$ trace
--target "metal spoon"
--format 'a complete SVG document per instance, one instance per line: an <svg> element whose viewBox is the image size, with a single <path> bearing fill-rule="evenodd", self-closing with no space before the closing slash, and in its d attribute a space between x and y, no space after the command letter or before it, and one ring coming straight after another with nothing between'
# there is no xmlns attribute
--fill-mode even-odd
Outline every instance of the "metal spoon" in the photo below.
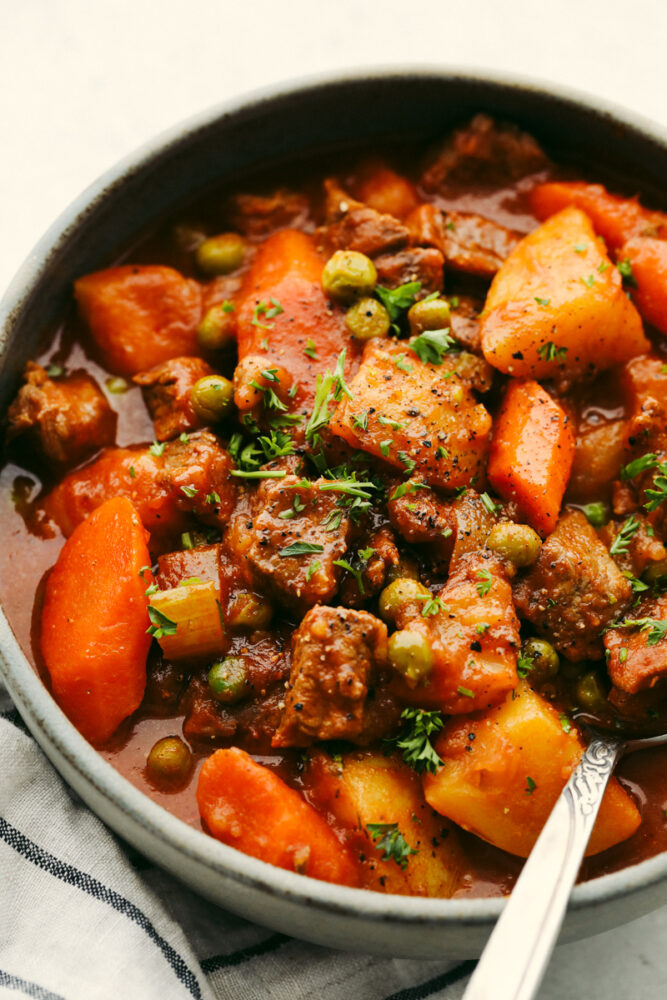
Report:
<svg viewBox="0 0 667 1000"><path fill-rule="evenodd" d="M647 738L631 739L591 729L591 740L556 803L492 932L462 1000L531 1000L537 992L556 942L572 888L576 879L608 781L621 757L629 752L667 745L667 734Z"/></svg>

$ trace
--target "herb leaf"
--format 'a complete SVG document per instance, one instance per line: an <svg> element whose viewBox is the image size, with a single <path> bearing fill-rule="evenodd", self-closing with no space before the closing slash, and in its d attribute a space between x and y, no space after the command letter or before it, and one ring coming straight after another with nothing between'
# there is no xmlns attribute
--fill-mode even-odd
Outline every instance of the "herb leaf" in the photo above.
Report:
<svg viewBox="0 0 667 1000"><path fill-rule="evenodd" d="M659 464L657 455L654 453L648 453L632 461L621 468L620 475L621 480L627 481L636 477L644 472L654 468Z"/></svg>
<svg viewBox="0 0 667 1000"><path fill-rule="evenodd" d="M418 773L428 772L435 773L444 763L432 746L431 737L442 729L444 722L442 714L436 711L426 711L419 708L405 708L401 715L402 727L397 736L384 742L389 746L401 750L404 762Z"/></svg>
<svg viewBox="0 0 667 1000"><path fill-rule="evenodd" d="M278 555L283 558L300 556L301 555L315 553L322 553L324 550L324 545L304 542L295 542L278 551Z"/></svg>
<svg viewBox="0 0 667 1000"><path fill-rule="evenodd" d="M489 571L485 569L481 569L477 571L476 575L479 581L475 586L480 597L486 596L490 591L493 581L492 577Z"/></svg>
<svg viewBox="0 0 667 1000"><path fill-rule="evenodd" d="M397 823L367 823L367 828L375 844L376 849L385 851L381 860L393 860L403 871L407 866L409 856L419 853L408 845L400 831Z"/></svg>
<svg viewBox="0 0 667 1000"><path fill-rule="evenodd" d="M172 620L149 603L148 608L148 616L151 624L145 632L157 639L170 635L175 635L177 631L177 623Z"/></svg>
<svg viewBox="0 0 667 1000"><path fill-rule="evenodd" d="M614 540L609 550L611 555L625 554L628 550L629 543L640 526L639 520L635 515L631 515L624 523Z"/></svg>
<svg viewBox="0 0 667 1000"><path fill-rule="evenodd" d="M567 353L568 347L559 347L553 342L549 341L541 346L537 352L539 358L548 362L555 361L563 361Z"/></svg>
<svg viewBox="0 0 667 1000"><path fill-rule="evenodd" d="M422 362L438 366L442 365L445 354L458 346L448 327L438 330L429 330L425 331L410 342L408 346L411 351L417 355Z"/></svg>

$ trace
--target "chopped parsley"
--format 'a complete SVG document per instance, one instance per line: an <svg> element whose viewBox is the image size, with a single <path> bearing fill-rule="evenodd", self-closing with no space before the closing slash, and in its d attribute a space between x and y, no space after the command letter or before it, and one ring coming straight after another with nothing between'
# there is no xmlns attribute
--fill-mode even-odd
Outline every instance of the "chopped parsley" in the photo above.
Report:
<svg viewBox="0 0 667 1000"><path fill-rule="evenodd" d="M533 668L534 664L534 659L520 654L517 660L517 673L519 678L526 678Z"/></svg>
<svg viewBox="0 0 667 1000"><path fill-rule="evenodd" d="M480 598L486 596L490 591L493 581L491 574L487 569L479 569L476 574L477 578L480 582L475 585Z"/></svg>
<svg viewBox="0 0 667 1000"><path fill-rule="evenodd" d="M148 614L151 624L145 632L158 640L164 636L175 635L177 631L177 623L172 620L149 603L148 608Z"/></svg>
<svg viewBox="0 0 667 1000"><path fill-rule="evenodd" d="M352 423L355 428L365 431L368 429L368 413L369 412L365 411L358 415L352 415Z"/></svg>
<svg viewBox="0 0 667 1000"><path fill-rule="evenodd" d="M405 359L406 355L402 352L394 361L397 368L407 373L411 373L414 369L414 366L406 362Z"/></svg>
<svg viewBox="0 0 667 1000"><path fill-rule="evenodd" d="M302 512L305 509L306 505L297 493L292 503L292 507L284 511L278 515L279 518L288 520L294 518L297 514Z"/></svg>
<svg viewBox="0 0 667 1000"><path fill-rule="evenodd" d="M392 439L385 439L379 443L380 453L385 457L389 456L391 446L392 442Z"/></svg>
<svg viewBox="0 0 667 1000"><path fill-rule="evenodd" d="M527 795L531 795L536 789L537 785L533 778L527 775L526 780L526 787L525 791Z"/></svg>
<svg viewBox="0 0 667 1000"><path fill-rule="evenodd" d="M391 330L396 336L400 336L402 332L400 322L416 300L417 295L421 289L421 282L416 281L407 283L395 289L388 289L377 284L375 291L376 296L388 312L391 324Z"/></svg>
<svg viewBox="0 0 667 1000"><path fill-rule="evenodd" d="M129 469L129 474L131 478L135 478L136 476L136 472L134 466L130 466Z"/></svg>
<svg viewBox="0 0 667 1000"><path fill-rule="evenodd" d="M633 272L632 266L629 259L627 258L617 264L617 269L622 277L624 283L632 287L637 287L637 282Z"/></svg>
<svg viewBox="0 0 667 1000"><path fill-rule="evenodd" d="M571 722L568 716L564 713L560 713L559 717L562 729L566 734L571 732L572 728Z"/></svg>
<svg viewBox="0 0 667 1000"><path fill-rule="evenodd" d="M317 360L317 351L315 343L312 338L308 338L306 345L302 352L308 357L313 360Z"/></svg>
<svg viewBox="0 0 667 1000"><path fill-rule="evenodd" d="M537 352L538 356L541 360L549 362L554 361L563 361L567 353L568 347L559 347L553 342L549 341L541 346Z"/></svg>
<svg viewBox="0 0 667 1000"><path fill-rule="evenodd" d="M207 494L205 498L205 502L210 505L221 504L221 499L219 495L216 491L214 491L208 494Z"/></svg>
<svg viewBox="0 0 667 1000"><path fill-rule="evenodd" d="M617 555L626 553L630 542L640 526L639 520L633 513L624 523L619 532L614 539L609 551L611 555Z"/></svg>
<svg viewBox="0 0 667 1000"><path fill-rule="evenodd" d="M153 441L149 448L149 451L153 456L158 457L162 455L164 451L166 446L166 442L158 443L157 441Z"/></svg>
<svg viewBox="0 0 667 1000"><path fill-rule="evenodd" d="M192 498L198 494L198 490L193 484L188 485L179 487L181 491L187 498Z"/></svg>
<svg viewBox="0 0 667 1000"><path fill-rule="evenodd" d="M445 609L445 605L439 597L433 597L430 595L417 595L417 600L425 602L421 612L422 617L427 617L437 615L439 611Z"/></svg>
<svg viewBox="0 0 667 1000"><path fill-rule="evenodd" d="M409 856L419 853L408 845L400 831L397 823L367 823L367 829L375 843L376 849L385 851L381 860L393 860L403 871L407 866Z"/></svg>
<svg viewBox="0 0 667 1000"><path fill-rule="evenodd" d="M637 628L648 633L647 638L647 645L652 646L657 645L667 634L667 620L663 620L653 619L649 617L644 617L637 619L626 619L609 627L614 628Z"/></svg>
<svg viewBox="0 0 667 1000"><path fill-rule="evenodd" d="M482 622L475 625L475 631L477 635L484 635L488 631L490 627L489 623Z"/></svg>
<svg viewBox="0 0 667 1000"><path fill-rule="evenodd" d="M270 305L264 299L256 305L251 322L254 326L264 329L272 329L275 324L271 323L260 322L260 317L270 320L284 312L282 305L274 298L269 299Z"/></svg>
<svg viewBox="0 0 667 1000"><path fill-rule="evenodd" d="M496 515L501 508L501 504L498 504L493 501L487 492L483 492L480 496L480 498L486 510L492 515Z"/></svg>
<svg viewBox="0 0 667 1000"><path fill-rule="evenodd" d="M385 741L387 746L401 751L405 763L418 773L428 772L435 773L444 763L432 746L431 737L442 729L444 722L442 714L436 711L428 711L418 708L405 708L401 715L402 727L397 736Z"/></svg>
<svg viewBox="0 0 667 1000"><path fill-rule="evenodd" d="M272 478L279 479L284 478L288 474L283 470L248 470L234 469L236 470L231 470L230 475L237 478L254 479L267 479Z"/></svg>
<svg viewBox="0 0 667 1000"><path fill-rule="evenodd" d="M319 430L328 424L330 418L329 405L332 401L337 401L344 395L352 401L353 397L344 378L345 350L343 350L338 357L336 366L333 374L328 370L323 374L318 374L316 382L316 390L312 413L306 425L305 432L306 437L310 442Z"/></svg>
<svg viewBox="0 0 667 1000"><path fill-rule="evenodd" d="M601 527L609 521L608 509L605 503L601 502L592 502L582 506L582 511L592 526L597 527Z"/></svg>
<svg viewBox="0 0 667 1000"><path fill-rule="evenodd" d="M585 243L581 243L574 246L574 252L580 254L585 253L587 249L587 244Z"/></svg>
<svg viewBox="0 0 667 1000"><path fill-rule="evenodd" d="M534 299L537 304L544 307L548 306L550 302L550 297L541 298L536 296L535 295Z"/></svg>
<svg viewBox="0 0 667 1000"><path fill-rule="evenodd" d="M60 365L54 363L50 363L45 369L47 374L50 378L56 378L62 376L64 373L64 368Z"/></svg>
<svg viewBox="0 0 667 1000"><path fill-rule="evenodd" d="M581 280L584 285L588 288L592 288L595 283L595 278L593 274L589 274L588 276L584 277L582 276Z"/></svg>
<svg viewBox="0 0 667 1000"><path fill-rule="evenodd" d="M463 686L458 686L456 690L458 694L464 697L470 698L470 699L474 698L474 692L470 689Z"/></svg>
<svg viewBox="0 0 667 1000"><path fill-rule="evenodd" d="M380 415L377 419L382 426L386 426L390 427L395 430L400 430L404 428L407 422L406 421L400 422Z"/></svg>
<svg viewBox="0 0 667 1000"><path fill-rule="evenodd" d="M283 558L294 557L300 556L305 554L320 553L324 552L324 547L320 544L301 542L295 542L278 551L278 555Z"/></svg>
<svg viewBox="0 0 667 1000"><path fill-rule="evenodd" d="M417 355L422 362L432 364L437 366L442 365L445 354L458 346L456 341L448 328L437 330L426 330L409 343L410 350Z"/></svg>
<svg viewBox="0 0 667 1000"><path fill-rule="evenodd" d="M416 462L404 451L399 451L397 455L398 459L403 465L408 475L410 475L414 470L416 466Z"/></svg>
<svg viewBox="0 0 667 1000"><path fill-rule="evenodd" d="M321 567L321 563L318 559L310 563L307 569L306 574L306 580L309 582L312 577Z"/></svg>
<svg viewBox="0 0 667 1000"><path fill-rule="evenodd" d="M620 473L620 478L625 481L635 478L642 473L654 468L659 464L657 455L654 453L647 453L622 467Z"/></svg>
<svg viewBox="0 0 667 1000"><path fill-rule="evenodd" d="M643 507L650 512L656 509L667 499L667 462L661 462L659 466L659 472L655 477L652 486L646 488L645 493L647 499Z"/></svg>

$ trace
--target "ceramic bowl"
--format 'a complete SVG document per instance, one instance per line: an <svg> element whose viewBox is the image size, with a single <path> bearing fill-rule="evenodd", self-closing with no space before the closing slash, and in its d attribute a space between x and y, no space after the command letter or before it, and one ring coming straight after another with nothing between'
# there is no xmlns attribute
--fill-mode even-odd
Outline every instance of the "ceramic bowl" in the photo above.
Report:
<svg viewBox="0 0 667 1000"><path fill-rule="evenodd" d="M229 179L238 184L249 171L324 151L393 138L436 136L480 109L513 120L563 152L574 151L581 162L600 163L634 177L647 199L664 203L667 172L667 137L653 124L579 96L530 83L448 72L404 69L282 86L216 107L157 138L102 176L61 215L28 257L0 304L0 412L5 409L18 385L25 362L34 353L42 331L53 328L70 300L75 277L109 264L139 232L175 210L201 190ZM503 899L427 899L385 895L319 882L266 864L226 846L181 822L142 794L98 755L63 715L25 657L4 615L0 615L0 669L15 703L41 747L64 778L103 821L153 861L214 902L259 923L320 944L393 956L430 958L478 956L503 905ZM667 902L667 853L616 873L575 887L561 940L577 939L619 925Z"/></svg>

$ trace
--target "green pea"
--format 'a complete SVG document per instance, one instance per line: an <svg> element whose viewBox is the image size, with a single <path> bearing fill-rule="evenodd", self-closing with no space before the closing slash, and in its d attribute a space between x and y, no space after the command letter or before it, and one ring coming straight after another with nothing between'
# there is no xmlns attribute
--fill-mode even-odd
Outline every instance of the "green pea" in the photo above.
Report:
<svg viewBox="0 0 667 1000"><path fill-rule="evenodd" d="M132 386L124 378L117 376L109 376L105 381L105 385L108 391L113 394L122 394L128 391Z"/></svg>
<svg viewBox="0 0 667 1000"><path fill-rule="evenodd" d="M430 593L418 580L407 577L403 577L394 580L383 589L379 597L379 614L385 622L395 623L398 617L413 609L415 614L419 613L418 608L424 603L418 598L430 598Z"/></svg>
<svg viewBox="0 0 667 1000"><path fill-rule="evenodd" d="M595 527L601 527L606 524L609 520L610 515L608 506L602 502L592 502L583 506L582 510L591 525Z"/></svg>
<svg viewBox="0 0 667 1000"><path fill-rule="evenodd" d="M359 297L370 295L374 290L377 279L376 269L372 261L365 255L355 251L347 251L339 250L334 253L325 265L322 274L322 288L327 295L341 302L350 302Z"/></svg>
<svg viewBox="0 0 667 1000"><path fill-rule="evenodd" d="M524 664L530 663L528 675L531 681L536 684L541 684L553 679L558 674L560 666L559 656L553 646L545 640L536 638L530 638L523 643L521 654Z"/></svg>
<svg viewBox="0 0 667 1000"><path fill-rule="evenodd" d="M240 592L236 597L226 619L226 624L232 627L252 629L262 629L268 626L272 618L274 610L272 604L266 599L256 594L248 592Z"/></svg>
<svg viewBox="0 0 667 1000"><path fill-rule="evenodd" d="M197 336L200 347L207 351L216 351L225 349L233 345L236 339L236 319L233 307L229 309L230 303L222 303L212 307L206 312L197 329Z"/></svg>
<svg viewBox="0 0 667 1000"><path fill-rule="evenodd" d="M197 264L201 271L210 276L223 275L234 271L241 265L245 252L245 245L241 236L235 233L224 233L206 239L197 247L196 254Z"/></svg>
<svg viewBox="0 0 667 1000"><path fill-rule="evenodd" d="M387 335L390 327L390 317L385 307L378 300L368 297L364 297L348 309L345 320L347 328L355 339L363 341L378 337L383 337Z"/></svg>
<svg viewBox="0 0 667 1000"><path fill-rule="evenodd" d="M389 567L387 571L387 581L390 583L401 578L409 578L415 580L419 579L420 572L418 560L410 555L404 553L400 555L398 563Z"/></svg>
<svg viewBox="0 0 667 1000"><path fill-rule="evenodd" d="M583 675L577 683L576 690L576 696L579 707L591 712L598 713L605 709L607 698L599 676L596 672L592 671Z"/></svg>
<svg viewBox="0 0 667 1000"><path fill-rule="evenodd" d="M208 673L208 684L213 696L217 701L228 704L236 703L243 697L248 688L248 683L246 667L242 659L237 657L228 657L213 664Z"/></svg>
<svg viewBox="0 0 667 1000"><path fill-rule="evenodd" d="M217 423L230 413L233 405L234 391L232 382L222 376L216 375L210 375L197 380L191 391L191 402L197 416L207 423Z"/></svg>
<svg viewBox="0 0 667 1000"><path fill-rule="evenodd" d="M410 686L414 687L421 681L428 677L433 667L433 655L427 639L420 632L405 629L393 633L389 640L388 647L389 662L394 669L403 676Z"/></svg>
<svg viewBox="0 0 667 1000"><path fill-rule="evenodd" d="M170 736L161 739L154 744L147 758L147 769L149 778L157 784L168 785L175 785L182 784L188 777L192 767L192 754L186 743L179 736Z"/></svg>
<svg viewBox="0 0 667 1000"><path fill-rule="evenodd" d="M411 335L417 335L428 330L440 330L450 327L451 320L449 303L442 298L417 301L408 311L408 318Z"/></svg>
<svg viewBox="0 0 667 1000"><path fill-rule="evenodd" d="M542 544L540 536L531 528L527 525L508 522L502 522L492 529L486 540L487 547L509 561L517 568L522 568L532 565L538 558Z"/></svg>

